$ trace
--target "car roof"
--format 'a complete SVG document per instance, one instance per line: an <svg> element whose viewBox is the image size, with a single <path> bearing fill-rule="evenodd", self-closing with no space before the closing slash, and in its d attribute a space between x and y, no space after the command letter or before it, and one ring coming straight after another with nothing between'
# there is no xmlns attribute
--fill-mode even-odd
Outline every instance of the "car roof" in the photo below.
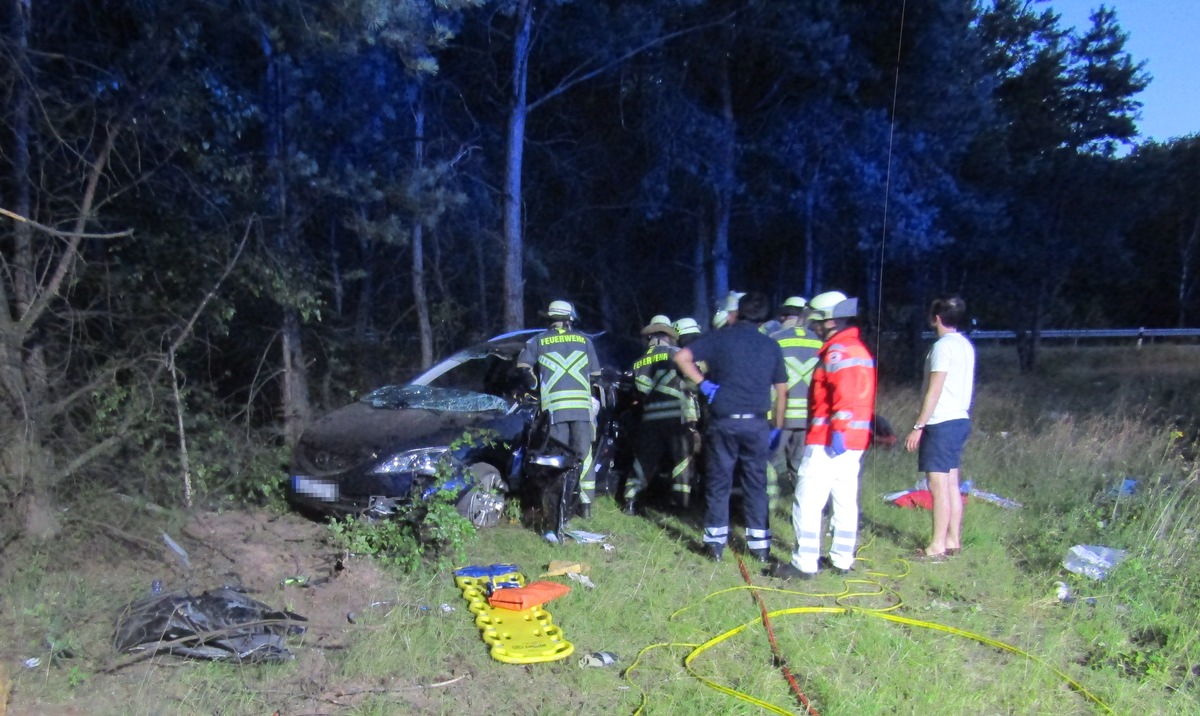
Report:
<svg viewBox="0 0 1200 716"><path fill-rule="evenodd" d="M543 331L545 329L523 329L499 335L485 341L460 350L443 359L408 382L413 385L427 385L454 368L468 361L485 357L490 354L497 353L514 360L529 338Z"/></svg>
<svg viewBox="0 0 1200 716"><path fill-rule="evenodd" d="M526 343L530 338L545 331L545 327L513 331L495 336L487 341L474 344L458 351L443 359L409 381L410 385L428 385L447 372L468 361L483 358L492 354L497 354L508 360L515 360ZM605 333L601 331L597 333L584 333L594 341Z"/></svg>

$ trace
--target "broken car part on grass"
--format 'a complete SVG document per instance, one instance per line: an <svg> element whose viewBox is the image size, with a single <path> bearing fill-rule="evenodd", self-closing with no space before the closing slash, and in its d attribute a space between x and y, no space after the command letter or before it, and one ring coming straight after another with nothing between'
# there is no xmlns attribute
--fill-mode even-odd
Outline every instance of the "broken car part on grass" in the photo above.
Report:
<svg viewBox="0 0 1200 716"><path fill-rule="evenodd" d="M249 663L280 662L294 658L286 644L286 637L303 633L305 617L286 611L276 610L231 588L223 587L194 595L184 592L157 594L130 604L118 619L114 639L114 647L121 652L165 652L198 659Z"/></svg>

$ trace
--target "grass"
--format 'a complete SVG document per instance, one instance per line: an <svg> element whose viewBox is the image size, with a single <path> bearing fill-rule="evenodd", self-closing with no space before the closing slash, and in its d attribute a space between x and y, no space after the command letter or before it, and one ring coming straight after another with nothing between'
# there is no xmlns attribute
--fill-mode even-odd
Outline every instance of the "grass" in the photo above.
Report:
<svg viewBox="0 0 1200 716"><path fill-rule="evenodd" d="M973 500L967 507L963 556L943 564L906 563L903 558L927 538L929 513L892 507L879 498L916 482L915 458L903 452L871 452L863 463L859 570L849 581L827 573L812 581L789 585L752 574L768 609L850 606L875 612L778 614L772 621L780 649L802 688L822 714L1090 714L1106 712L1077 689L1081 686L1116 713L1194 714L1200 711L1200 559L1196 544L1199 507L1191 434L1200 384L1200 349L1188 345L1045 350L1040 374L1021 377L1009 352L982 351L975 427L963 471L976 487L1018 500L1025 508L1011 511ZM596 590L581 588L548 606L577 654L557 663L514 666L491 661L449 573L393 574L404 607L362 615L350 648L335 652L313 647L294 664L248 668L164 660L123 685L125 700L109 714L271 713L280 703L303 704L281 713L363 714L497 712L524 714L615 714L643 711L650 714L762 714L768 710L704 685L701 676L791 713L803 713L772 660L768 639L735 561L715 564L698 555L696 522L661 513L631 519L605 499L585 528L610 535L611 553L596 545L552 545L516 525L481 532L468 551L472 563L516 562L534 579L553 558L588 562ZM109 607L145 585L82 583L43 554L0 586L0 599L18 637L50 634L77 651L101 650L110 625L102 620L64 617ZM64 666L24 671L11 656L28 646L28 640L4 651L22 713L61 713L108 685L104 677ZM1060 564L1073 544L1101 544L1128 550L1129 558L1102 582L1067 573ZM904 426L918 408L916 388L883 386L879 411ZM304 680L316 658L336 690L305 702L302 694L321 691ZM580 669L576 657L600 649L618 654L616 667ZM793 534L785 516L775 516L776 558L785 559ZM697 653L689 673L683 660L696 646L744 625L745 629ZM1118 500L1106 494L1127 476L1139 480L1135 495ZM970 632L1029 654L1032 658L947 631ZM1056 582L1064 581L1079 599L1065 604L1056 598ZM878 614L894 615L948 629L890 622Z"/></svg>

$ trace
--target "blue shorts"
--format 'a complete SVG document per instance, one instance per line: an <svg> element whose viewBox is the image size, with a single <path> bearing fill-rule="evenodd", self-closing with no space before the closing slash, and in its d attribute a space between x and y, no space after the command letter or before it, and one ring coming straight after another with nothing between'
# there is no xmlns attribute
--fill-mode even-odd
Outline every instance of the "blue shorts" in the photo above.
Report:
<svg viewBox="0 0 1200 716"><path fill-rule="evenodd" d="M926 425L922 433L918 450L918 471L928 473L947 473L960 467L962 451L972 428L970 419L959 419Z"/></svg>

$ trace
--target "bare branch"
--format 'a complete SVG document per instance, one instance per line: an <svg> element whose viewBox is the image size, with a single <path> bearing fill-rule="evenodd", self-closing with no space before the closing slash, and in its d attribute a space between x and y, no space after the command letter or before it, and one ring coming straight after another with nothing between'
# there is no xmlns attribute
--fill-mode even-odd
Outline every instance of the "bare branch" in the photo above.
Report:
<svg viewBox="0 0 1200 716"><path fill-rule="evenodd" d="M68 238L76 235L74 231L64 231L53 228L22 216L14 212L0 207L0 216L4 216L19 222L27 224L40 231L52 236ZM119 232L92 234L94 233L82 233L78 234L81 239L113 239L130 237L133 233L132 228Z"/></svg>
<svg viewBox="0 0 1200 716"><path fill-rule="evenodd" d="M216 294L223 283L232 271L244 249L250 235L251 230L257 218L252 216L247 222L245 231L233 255L227 263L222 274L198 305L180 333L170 345L167 351L169 355L173 355L191 333L197 320Z"/></svg>
<svg viewBox="0 0 1200 716"><path fill-rule="evenodd" d="M50 305L52 300L57 297L63 283L75 264L78 248L83 238L84 230L91 217L91 210L95 199L97 187L106 167L121 128L118 126L107 133L104 143L89 171L82 203L75 220L75 226L68 236L67 246L58 260L53 273L19 321L19 330L26 334L37 322Z"/></svg>
<svg viewBox="0 0 1200 716"><path fill-rule="evenodd" d="M570 73L555 87L539 98L528 103L527 107L529 111L562 94L576 85L591 79L628 60L650 49L682 36L713 27L720 27L726 24L736 16L736 11L719 20L683 29L652 39L601 65L593 70L574 75Z"/></svg>

